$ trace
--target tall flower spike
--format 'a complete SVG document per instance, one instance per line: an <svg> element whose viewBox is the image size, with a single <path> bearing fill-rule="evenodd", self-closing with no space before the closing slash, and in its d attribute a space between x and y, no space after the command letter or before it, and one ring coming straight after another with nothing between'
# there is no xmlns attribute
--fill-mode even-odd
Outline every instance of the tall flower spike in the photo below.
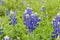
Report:
<svg viewBox="0 0 60 40"><path fill-rule="evenodd" d="M10 10L8 9L6 9L6 15L10 15Z"/></svg>
<svg viewBox="0 0 60 40"><path fill-rule="evenodd" d="M1 0L1 5L4 6L4 0Z"/></svg>
<svg viewBox="0 0 60 40"><path fill-rule="evenodd" d="M27 14L31 15L32 13L32 9L28 3L28 6L26 10L27 12Z"/></svg>
<svg viewBox="0 0 60 40"><path fill-rule="evenodd" d="M11 10L10 13L10 25L14 25L13 26L18 23L17 22L16 20L18 19L14 16L17 16L13 13L15 12Z"/></svg>
<svg viewBox="0 0 60 40"><path fill-rule="evenodd" d="M39 15L36 13L32 12L32 10L29 5L25 11L23 17L24 15L24 23L26 26L26 28L28 28L30 33L33 32L34 28L35 30L36 28L39 24L37 23L41 21L41 19L39 19Z"/></svg>
<svg viewBox="0 0 60 40"><path fill-rule="evenodd" d="M44 1L46 0L42 0L42 7L41 11L44 12L46 9L44 5Z"/></svg>
<svg viewBox="0 0 60 40"><path fill-rule="evenodd" d="M10 40L10 38L7 34L5 37L4 35L4 40Z"/></svg>
<svg viewBox="0 0 60 40"><path fill-rule="evenodd" d="M41 11L44 12L46 9L44 5L42 5L42 7Z"/></svg>
<svg viewBox="0 0 60 40"><path fill-rule="evenodd" d="M0 27L0 34L3 34L3 29L4 28Z"/></svg>
<svg viewBox="0 0 60 40"><path fill-rule="evenodd" d="M51 37L54 38L58 38L56 37L60 36L60 14L59 13L55 16L55 20L53 20L54 32L53 31L54 36Z"/></svg>

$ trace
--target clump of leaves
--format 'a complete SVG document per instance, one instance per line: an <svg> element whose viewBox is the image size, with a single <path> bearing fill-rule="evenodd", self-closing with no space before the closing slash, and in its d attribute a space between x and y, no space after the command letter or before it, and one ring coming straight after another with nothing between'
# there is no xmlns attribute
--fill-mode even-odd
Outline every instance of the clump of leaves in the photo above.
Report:
<svg viewBox="0 0 60 40"><path fill-rule="evenodd" d="M5 8L1 6L0 7L0 14L1 18L3 16L5 16L5 10L4 12Z"/></svg>

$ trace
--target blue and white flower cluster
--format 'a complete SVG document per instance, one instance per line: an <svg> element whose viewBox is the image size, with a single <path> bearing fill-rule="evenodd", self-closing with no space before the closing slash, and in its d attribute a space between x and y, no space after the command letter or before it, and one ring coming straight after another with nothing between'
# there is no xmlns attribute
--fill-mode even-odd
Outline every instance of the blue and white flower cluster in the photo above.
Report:
<svg viewBox="0 0 60 40"><path fill-rule="evenodd" d="M10 15L10 11L7 7L6 11L6 15Z"/></svg>
<svg viewBox="0 0 60 40"><path fill-rule="evenodd" d="M4 28L0 27L0 34L3 34L3 29Z"/></svg>
<svg viewBox="0 0 60 40"><path fill-rule="evenodd" d="M24 23L29 30L29 32L32 32L35 28L36 30L36 28L39 24L37 23L41 21L42 20L38 17L40 16L36 13L32 12L32 7L31 9L29 5L25 11L23 17L24 15Z"/></svg>
<svg viewBox="0 0 60 40"><path fill-rule="evenodd" d="M52 33L55 35L51 37L56 38L59 36L60 36L60 14L58 13L55 17L55 19L53 21L54 28L54 32Z"/></svg>
<svg viewBox="0 0 60 40"><path fill-rule="evenodd" d="M17 21L16 14L14 11L10 10L10 16L9 14L10 18L10 25L16 26L14 25L18 23L17 22L16 19ZM15 13L15 14L14 15L14 13Z"/></svg>
<svg viewBox="0 0 60 40"><path fill-rule="evenodd" d="M10 23L8 24L15 26L13 25L17 24L17 23L16 19L17 21L16 14L16 10L12 10L6 9L6 15L10 17Z"/></svg>
<svg viewBox="0 0 60 40"><path fill-rule="evenodd" d="M7 34L6 37L5 35L3 40L10 40L10 38Z"/></svg>
<svg viewBox="0 0 60 40"><path fill-rule="evenodd" d="M41 11L43 12L47 9L46 8L43 4L42 7Z"/></svg>

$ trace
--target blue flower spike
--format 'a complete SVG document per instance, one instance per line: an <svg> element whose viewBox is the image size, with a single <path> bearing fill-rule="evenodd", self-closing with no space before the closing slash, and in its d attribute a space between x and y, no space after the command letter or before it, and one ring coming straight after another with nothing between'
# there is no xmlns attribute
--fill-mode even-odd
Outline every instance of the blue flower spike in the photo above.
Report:
<svg viewBox="0 0 60 40"><path fill-rule="evenodd" d="M8 9L6 9L6 15L10 15L10 10Z"/></svg>
<svg viewBox="0 0 60 40"><path fill-rule="evenodd" d="M40 19L38 14L33 12L32 10L33 9L29 7L31 6L28 6L24 13L23 18L24 16L24 25L25 23L27 30L28 28L30 33L33 32L34 28L35 30L36 28L39 24L37 23L41 21L41 19Z"/></svg>
<svg viewBox="0 0 60 40"><path fill-rule="evenodd" d="M7 34L5 37L4 35L4 40L10 40L10 38Z"/></svg>
<svg viewBox="0 0 60 40"><path fill-rule="evenodd" d="M41 11L44 12L46 9L44 5L42 5L42 7Z"/></svg>
<svg viewBox="0 0 60 40"><path fill-rule="evenodd" d="M3 29L4 28L0 27L0 34L3 34Z"/></svg>
<svg viewBox="0 0 60 40"><path fill-rule="evenodd" d="M52 23L54 27L54 33L53 31L54 36L51 37L54 38L58 38L59 35L60 37L60 14L58 13L55 17Z"/></svg>
<svg viewBox="0 0 60 40"><path fill-rule="evenodd" d="M14 11L11 10L10 13L10 25L16 26L14 25L17 24L17 20L16 22L17 19L15 13L14 15Z"/></svg>
<svg viewBox="0 0 60 40"><path fill-rule="evenodd" d="M1 0L1 5L4 6L4 0Z"/></svg>

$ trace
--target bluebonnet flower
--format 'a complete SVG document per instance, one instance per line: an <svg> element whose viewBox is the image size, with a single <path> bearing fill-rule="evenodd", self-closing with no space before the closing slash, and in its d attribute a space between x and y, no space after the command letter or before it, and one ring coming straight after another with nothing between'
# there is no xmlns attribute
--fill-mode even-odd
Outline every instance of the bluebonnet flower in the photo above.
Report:
<svg viewBox="0 0 60 40"><path fill-rule="evenodd" d="M10 13L10 25L14 25L13 26L18 23L17 22L16 20L18 19L14 16L17 16L14 14L15 12L11 10Z"/></svg>
<svg viewBox="0 0 60 40"><path fill-rule="evenodd" d="M39 15L36 13L32 12L32 7L31 9L29 5L25 11L23 17L24 15L24 23L29 30L29 32L32 32L35 28L36 30L36 28L39 24L37 23L41 21L41 19L39 19Z"/></svg>
<svg viewBox="0 0 60 40"><path fill-rule="evenodd" d="M41 11L44 12L46 9L44 5L42 5L42 7Z"/></svg>
<svg viewBox="0 0 60 40"><path fill-rule="evenodd" d="M42 7L41 11L44 12L46 9L44 5L44 0L42 0Z"/></svg>
<svg viewBox="0 0 60 40"><path fill-rule="evenodd" d="M6 15L10 15L10 10L8 9L6 9Z"/></svg>
<svg viewBox="0 0 60 40"><path fill-rule="evenodd" d="M3 40L10 40L10 38L7 34L6 37L5 35Z"/></svg>
<svg viewBox="0 0 60 40"><path fill-rule="evenodd" d="M1 0L1 5L4 6L4 0Z"/></svg>
<svg viewBox="0 0 60 40"><path fill-rule="evenodd" d="M4 28L0 27L0 34L3 34L3 29Z"/></svg>
<svg viewBox="0 0 60 40"><path fill-rule="evenodd" d="M56 37L60 36L60 14L58 14L54 17L56 18L53 20L54 29L54 33L53 31L54 36L51 37L54 38L58 38Z"/></svg>

